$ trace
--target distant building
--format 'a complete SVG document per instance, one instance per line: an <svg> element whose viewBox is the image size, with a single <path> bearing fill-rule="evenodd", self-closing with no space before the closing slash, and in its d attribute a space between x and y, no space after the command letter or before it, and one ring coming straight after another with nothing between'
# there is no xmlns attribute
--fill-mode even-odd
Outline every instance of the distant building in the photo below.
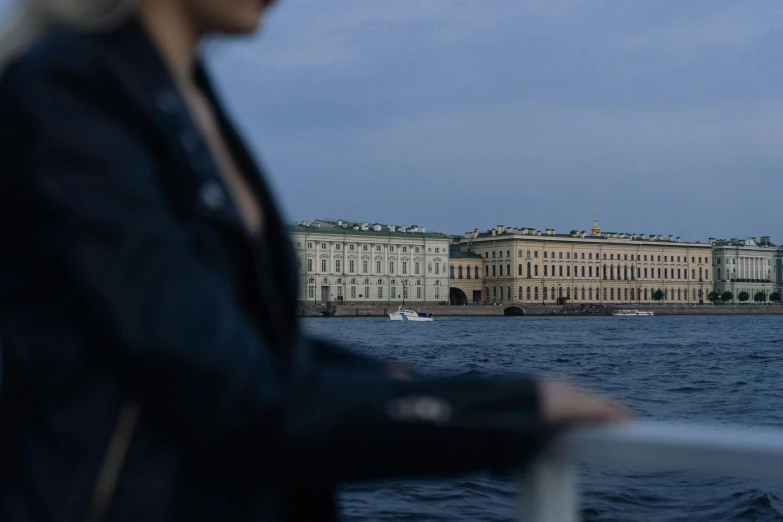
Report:
<svg viewBox="0 0 783 522"><path fill-rule="evenodd" d="M317 304L323 303L356 304L410 303L414 306L418 304L449 302L449 237L439 233L426 232L424 227L387 225L362 222L316 220L312 222L298 222L289 229L295 249L300 280L299 301Z"/></svg>
<svg viewBox="0 0 783 522"><path fill-rule="evenodd" d="M764 292L767 302L771 294L780 288L781 282L780 266L781 250L770 241L770 237L764 236L759 239L754 238L742 239L733 238L728 240L709 238L713 249L713 269L715 276L715 290L722 294L727 291L731 292L734 298L731 302L737 304L740 292L747 292L749 296L749 302L754 302L755 295L760 292Z"/></svg>
<svg viewBox="0 0 783 522"><path fill-rule="evenodd" d="M461 250L458 238L457 243L450 246L450 266L449 270L450 286L450 304L457 305L483 303L484 261L482 256L476 253Z"/></svg>
<svg viewBox="0 0 783 522"><path fill-rule="evenodd" d="M679 237L654 235L602 232L596 219L590 233L574 230L567 234L557 234L552 228L542 231L528 227L518 228L499 226L485 232L467 232L459 241L460 251L476 254L483 258L482 302L504 302L556 303L559 298L570 304L597 302L602 303L652 304L657 296L667 303L701 303L712 289L711 268L712 246L706 243L682 242Z"/></svg>

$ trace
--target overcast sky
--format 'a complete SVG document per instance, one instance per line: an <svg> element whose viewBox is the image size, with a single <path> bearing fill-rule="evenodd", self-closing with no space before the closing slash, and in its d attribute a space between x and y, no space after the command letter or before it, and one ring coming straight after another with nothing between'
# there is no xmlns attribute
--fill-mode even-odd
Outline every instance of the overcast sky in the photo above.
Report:
<svg viewBox="0 0 783 522"><path fill-rule="evenodd" d="M282 0L256 39L214 47L210 57L229 105L260 158L264 161L290 220L329 217L427 226L428 230L456 233L498 225L588 230L596 213L604 230L681 236L690 240L768 235L783 243L780 214L783 191L783 3L778 0L394 0Z"/></svg>

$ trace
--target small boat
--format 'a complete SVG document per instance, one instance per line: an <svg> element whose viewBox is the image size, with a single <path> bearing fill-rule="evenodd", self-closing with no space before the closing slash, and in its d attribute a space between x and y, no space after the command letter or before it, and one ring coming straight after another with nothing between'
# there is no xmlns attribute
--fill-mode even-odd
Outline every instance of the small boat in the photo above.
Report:
<svg viewBox="0 0 783 522"><path fill-rule="evenodd" d="M643 311L634 309L632 310L615 310L611 312L611 316L631 317L640 316L653 316L655 312L649 311Z"/></svg>
<svg viewBox="0 0 783 522"><path fill-rule="evenodd" d="M404 309L400 306L397 311L389 314L389 318L393 321L414 321L418 322L429 321L433 321L433 316L424 312L417 312L410 309Z"/></svg>

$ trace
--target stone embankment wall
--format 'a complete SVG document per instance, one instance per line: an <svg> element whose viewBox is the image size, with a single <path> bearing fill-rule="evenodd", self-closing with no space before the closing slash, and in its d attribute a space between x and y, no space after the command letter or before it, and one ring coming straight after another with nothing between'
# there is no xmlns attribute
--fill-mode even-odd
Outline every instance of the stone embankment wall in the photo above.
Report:
<svg viewBox="0 0 783 522"><path fill-rule="evenodd" d="M613 309L630 309L651 310L657 315L752 315L783 314L783 305L713 305L708 303L703 305L659 305L655 304L643 305L611 305L606 308L606 315ZM583 314L563 313L563 307L558 305L524 304L506 304L498 306L484 305L450 306L445 305L434 304L421 307L421 310L432 314L436 317L459 316L506 316L506 310L516 307L522 310L526 316L558 316L589 315ZM349 304L337 306L336 317L384 317L391 311L397 310L397 306L384 305L362 306L353 306ZM300 308L300 315L308 317L323 317L322 311L328 310L323 306L306 305Z"/></svg>

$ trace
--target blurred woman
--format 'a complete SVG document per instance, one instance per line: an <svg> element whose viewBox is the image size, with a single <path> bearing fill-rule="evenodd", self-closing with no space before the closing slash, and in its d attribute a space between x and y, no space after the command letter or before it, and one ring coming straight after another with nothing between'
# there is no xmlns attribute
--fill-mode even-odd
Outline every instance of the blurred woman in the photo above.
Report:
<svg viewBox="0 0 783 522"><path fill-rule="evenodd" d="M212 520L322 521L335 519L333 487L343 481L504 469L523 462L553 428L625 417L612 403L565 385L518 376L500 379L416 377L409 369L366 358L303 335L296 314L296 280L287 233L263 175L216 96L199 55L199 42L209 34L247 34L257 29L271 0L26 0L10 16L0 44L0 224L4 246L0 262L0 337L3 341L4 377L0 409L0 519L9 521Z"/></svg>

